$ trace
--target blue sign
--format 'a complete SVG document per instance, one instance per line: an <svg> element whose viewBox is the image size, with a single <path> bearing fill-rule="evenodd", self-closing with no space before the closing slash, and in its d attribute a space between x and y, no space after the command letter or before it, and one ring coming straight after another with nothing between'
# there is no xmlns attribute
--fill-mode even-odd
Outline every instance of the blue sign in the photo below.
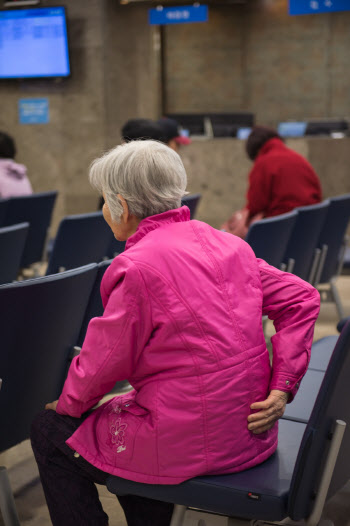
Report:
<svg viewBox="0 0 350 526"><path fill-rule="evenodd" d="M350 11L350 0L289 0L289 15L298 15L311 14L332 12L341 11Z"/></svg>
<svg viewBox="0 0 350 526"><path fill-rule="evenodd" d="M49 121L49 100L46 98L36 98L34 99L19 99L18 104L19 120L20 124L47 124Z"/></svg>
<svg viewBox="0 0 350 526"><path fill-rule="evenodd" d="M154 9L149 9L149 21L150 25L159 25L176 24L200 22L204 22L208 21L208 5L201 5L195 6L191 5L189 6L182 6L165 8L161 6Z"/></svg>

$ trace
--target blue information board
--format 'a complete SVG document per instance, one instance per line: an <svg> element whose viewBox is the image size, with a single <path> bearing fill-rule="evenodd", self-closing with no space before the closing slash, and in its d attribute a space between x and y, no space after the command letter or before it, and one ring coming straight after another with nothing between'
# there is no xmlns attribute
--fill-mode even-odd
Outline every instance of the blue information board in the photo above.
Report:
<svg viewBox="0 0 350 526"><path fill-rule="evenodd" d="M289 15L299 15L321 13L333 12L340 11L350 11L350 0L289 0Z"/></svg>
<svg viewBox="0 0 350 526"><path fill-rule="evenodd" d="M49 102L47 98L36 98L34 99L19 99L18 104L19 120L20 124L47 124L49 121Z"/></svg>
<svg viewBox="0 0 350 526"><path fill-rule="evenodd" d="M182 6L165 8L161 6L154 9L149 9L149 25L155 25L180 24L187 23L204 22L208 21L208 5L201 5L195 6L191 5L189 6Z"/></svg>

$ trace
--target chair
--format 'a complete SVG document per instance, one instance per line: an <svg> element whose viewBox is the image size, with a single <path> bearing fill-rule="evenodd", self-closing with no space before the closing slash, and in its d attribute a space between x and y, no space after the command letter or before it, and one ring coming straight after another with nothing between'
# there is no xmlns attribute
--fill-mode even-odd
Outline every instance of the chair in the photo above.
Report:
<svg viewBox="0 0 350 526"><path fill-rule="evenodd" d="M8 202L10 200L6 199L0 199L0 227L2 227L3 226L7 210Z"/></svg>
<svg viewBox="0 0 350 526"><path fill-rule="evenodd" d="M81 268L52 276L38 278L0 286L0 324L1 342L0 365L2 384L0 394L0 410L2 421L2 431L0 435L0 452L5 450L28 438L31 421L36 414L44 409L46 403L56 400L60 394L66 374L70 354L78 336L84 314L97 273L97 265L93 264ZM19 525L7 479L6 470L2 469L0 473L0 500L1 512L6 526Z"/></svg>
<svg viewBox="0 0 350 526"><path fill-rule="evenodd" d="M30 223L27 240L21 261L21 268L27 267L32 264L41 261L44 252L44 248L50 224L53 209L57 195L56 191L39 193L26 196L14 197L8 199L7 209L4 221L1 226L8 226L25 222Z"/></svg>
<svg viewBox="0 0 350 526"><path fill-rule="evenodd" d="M112 259L125 250L126 241L122 241L116 240L111 231L111 239L109 247L107 251L106 256L108 259Z"/></svg>
<svg viewBox="0 0 350 526"><path fill-rule="evenodd" d="M84 315L78 339L77 340L77 346L81 347L85 338L87 328L89 323L92 318L102 316L104 310L103 307L100 292L100 288L102 279L105 272L109 266L112 260L107 260L98 264L98 268L96 278L92 288L86 309Z"/></svg>
<svg viewBox="0 0 350 526"><path fill-rule="evenodd" d="M350 317L345 317L347 318L343 318L338 322L337 327L338 333L339 331L340 333L346 324L348 320L349 322L350 318Z"/></svg>
<svg viewBox="0 0 350 526"><path fill-rule="evenodd" d="M191 194L183 197L181 202L182 206L186 205L190 210L190 219L194 219L197 207L201 198L201 193L196 193L198 194Z"/></svg>
<svg viewBox="0 0 350 526"><path fill-rule="evenodd" d="M328 289L323 291L321 298L328 301L334 301L339 315L340 319L345 317L344 311L336 285L336 280L341 271L345 248L345 242L344 242L346 230L350 219L350 194L340 195L329 199L329 206L324 224L319 236L318 247L321 251L321 255L320 260L313 285L316 286L323 285L327 285Z"/></svg>
<svg viewBox="0 0 350 526"><path fill-rule="evenodd" d="M306 281L312 282L314 278L321 251L317 247L320 233L326 217L329 201L325 201L318 204L301 207L294 210L298 213L284 256L283 261L286 265L287 271L292 272Z"/></svg>
<svg viewBox="0 0 350 526"><path fill-rule="evenodd" d="M148 485L110 476L107 480L108 490L117 495L131 494L174 503L175 507L171 526L181 526L186 524L185 512L188 508L231 517L230 526L257 525L261 526L281 521L286 525L292 525L297 521L305 520L304 526L319 526L325 501L336 493L350 479L350 433L348 425L350 421L349 386L350 364L350 323L341 332L307 424L300 421L279 420L279 444L276 452L265 462L253 468L236 474L198 477L177 485ZM215 515L207 515L209 524L215 524ZM197 524L207 524L204 520Z"/></svg>
<svg viewBox="0 0 350 526"><path fill-rule="evenodd" d="M21 260L29 228L29 223L22 223L20 224L8 227L0 228L0 284L9 283L13 281L17 278L19 272Z"/></svg>
<svg viewBox="0 0 350 526"><path fill-rule="evenodd" d="M283 259L297 216L297 212L293 211L288 213L254 222L249 228L245 241L251 246L257 258L264 259L267 263L280 269Z"/></svg>
<svg viewBox="0 0 350 526"><path fill-rule="evenodd" d="M102 212L95 212L91 213L68 216L62 219L54 242L47 269L46 275L52 274L64 270L75 268L93 262L98 263L106 256L111 240L111 231L104 219Z"/></svg>

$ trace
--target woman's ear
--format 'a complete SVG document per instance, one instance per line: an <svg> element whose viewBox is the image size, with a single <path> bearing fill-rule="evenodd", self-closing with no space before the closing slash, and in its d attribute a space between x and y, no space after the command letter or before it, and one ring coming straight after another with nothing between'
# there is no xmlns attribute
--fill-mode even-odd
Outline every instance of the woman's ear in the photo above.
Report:
<svg viewBox="0 0 350 526"><path fill-rule="evenodd" d="M119 199L123 207L123 212L121 216L121 220L125 225L128 221L130 214L128 205L126 201L121 195L122 194L117 194L117 196Z"/></svg>

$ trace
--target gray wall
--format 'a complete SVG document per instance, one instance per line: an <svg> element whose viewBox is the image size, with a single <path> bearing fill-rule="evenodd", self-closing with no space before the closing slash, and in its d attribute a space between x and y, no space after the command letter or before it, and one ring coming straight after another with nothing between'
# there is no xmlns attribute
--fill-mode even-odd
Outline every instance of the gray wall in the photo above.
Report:
<svg viewBox="0 0 350 526"><path fill-rule="evenodd" d="M203 24L168 26L165 31L165 39L167 63L167 80L166 87L168 112L212 112L246 110L254 112L261 123L275 125L281 120L292 119L349 116L350 94L350 12L346 12L290 17L287 12L287 0L277 0L264 2L260 0L249 0L245 5L210 6L209 22Z"/></svg>
<svg viewBox="0 0 350 526"><path fill-rule="evenodd" d="M161 85L159 29L148 25L148 5L137 4L122 6L115 0L70 0L66 2L68 10L72 77L63 81L6 81L0 83L0 127L15 136L18 147L18 160L26 164L35 191L58 189L60 194L54 216L53 231L63 215L95 210L98 199L86 180L91 160L120 141L120 127L130 117L157 117L161 115ZM249 0L246 5L211 6L209 23L167 27L165 31L165 88L168 111L213 111L250 110L256 113L261 123L276 123L279 119L347 115L350 101L349 77L350 65L350 12L291 18L287 16L287 0ZM202 190L204 197L199 216L218 226L232 209L243 204L246 178L250 166L244 154L242 143L230 139L195 143L183 150L183 158L189 173L190 191ZM315 140L297 143L321 175L331 194L347 191L349 153L344 146L348 141ZM48 97L50 106L50 122L46 125L19 125L18 120L18 98ZM55 5L57 0L43 0L42 5Z"/></svg>

